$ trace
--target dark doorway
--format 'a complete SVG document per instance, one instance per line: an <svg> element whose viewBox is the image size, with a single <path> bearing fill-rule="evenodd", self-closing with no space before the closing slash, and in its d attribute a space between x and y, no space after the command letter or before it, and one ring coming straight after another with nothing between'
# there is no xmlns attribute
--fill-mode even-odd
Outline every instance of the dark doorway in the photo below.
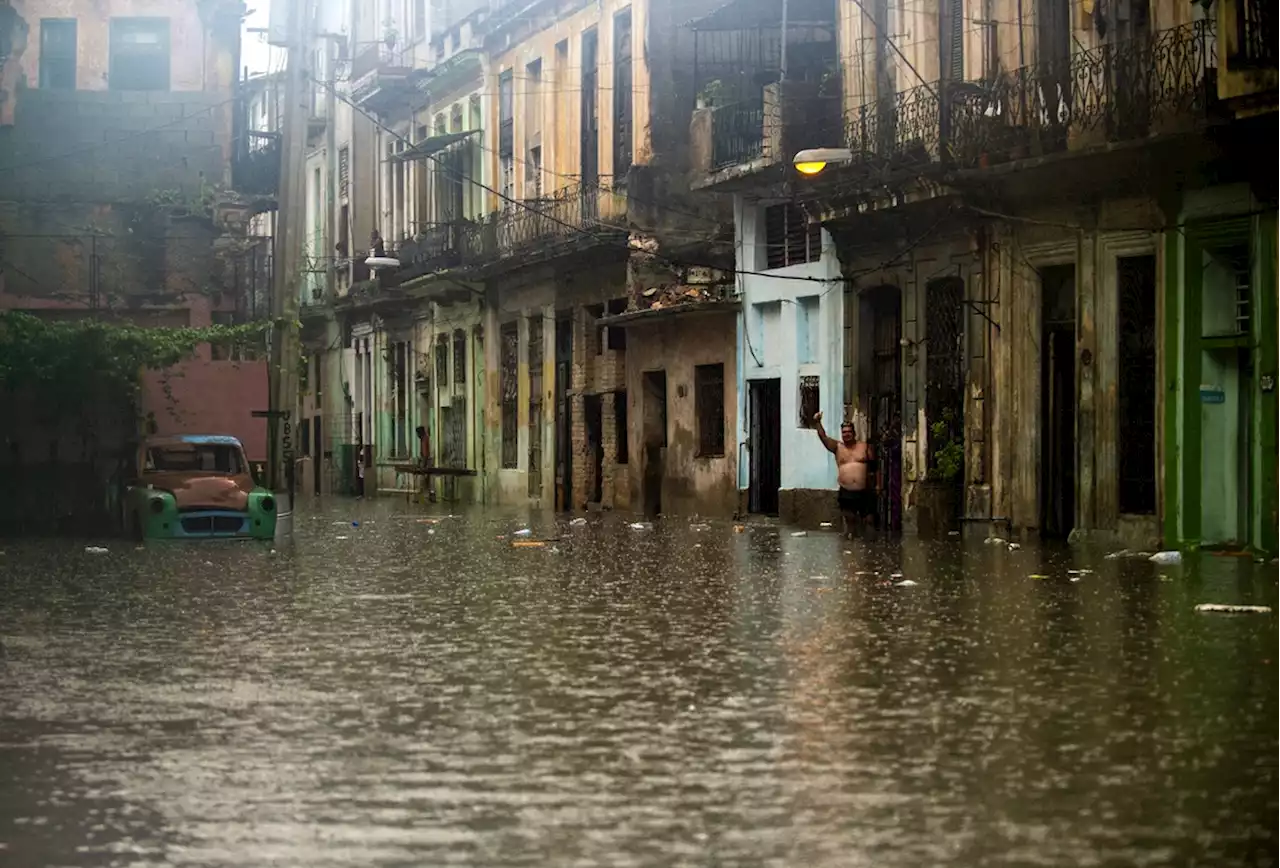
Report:
<svg viewBox="0 0 1280 868"><path fill-rule="evenodd" d="M1040 269L1043 319L1041 350L1041 531L1042 535L1053 538L1066 538L1074 527L1076 480L1076 442L1075 317L1075 265L1069 264L1047 267Z"/></svg>
<svg viewBox="0 0 1280 868"><path fill-rule="evenodd" d="M1119 511L1125 514L1154 514L1156 510L1156 362L1156 265L1154 255L1117 258L1119 370L1118 383Z"/></svg>
<svg viewBox="0 0 1280 868"><path fill-rule="evenodd" d="M655 516L661 514L662 500L661 495L664 472L664 460L667 443L667 384L665 370L643 372L642 439L644 448L642 474L642 501L646 515Z"/></svg>
<svg viewBox="0 0 1280 868"><path fill-rule="evenodd" d="M779 490L781 483L780 462L781 458L780 437L781 432L780 379L753 380L749 384L749 469L748 510L753 513L776 515L779 510Z"/></svg>
<svg viewBox="0 0 1280 868"><path fill-rule="evenodd" d="M867 400L869 431L856 433L873 444L879 454L880 482L877 507L877 521L879 526L893 532L901 531L902 454L901 441L901 295L896 287L880 286L861 293L860 312L864 325L862 330L868 342L869 356L863 356L870 372Z"/></svg>
<svg viewBox="0 0 1280 868"><path fill-rule="evenodd" d="M589 503L600 503L603 498L603 417L601 396L597 394L584 395L584 422L587 452L590 463L591 476L589 482L590 490Z"/></svg>
<svg viewBox="0 0 1280 868"><path fill-rule="evenodd" d="M555 445L556 463L556 509L562 511L572 510L572 447L571 443L572 417L569 395L572 372L572 321L567 314L556 319L555 336L555 377L554 392L556 441Z"/></svg>

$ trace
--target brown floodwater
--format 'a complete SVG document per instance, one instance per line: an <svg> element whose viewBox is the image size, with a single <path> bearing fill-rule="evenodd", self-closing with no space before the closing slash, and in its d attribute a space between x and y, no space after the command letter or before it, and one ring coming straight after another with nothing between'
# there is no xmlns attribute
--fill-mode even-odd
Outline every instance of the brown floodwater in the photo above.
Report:
<svg viewBox="0 0 1280 868"><path fill-rule="evenodd" d="M6 866L586 866L1256 866L1277 864L1277 618L1197 614L1198 602L1277 604L1276 567L1246 559L1201 555L1175 567L1104 558L1105 550L989 546L979 542L843 541L832 534L671 518L633 529L631 516L594 515L580 527L554 517L475 511L429 523L402 503L330 501L302 516L291 544L131 544L118 541L5 540L0 557L0 862Z"/></svg>

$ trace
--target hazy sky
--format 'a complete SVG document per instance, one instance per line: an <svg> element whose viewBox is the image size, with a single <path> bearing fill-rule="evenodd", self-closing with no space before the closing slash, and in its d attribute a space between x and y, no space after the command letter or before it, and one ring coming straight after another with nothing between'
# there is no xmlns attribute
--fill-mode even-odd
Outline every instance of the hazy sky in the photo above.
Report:
<svg viewBox="0 0 1280 868"><path fill-rule="evenodd" d="M281 48L273 47L266 44L266 33L252 33L247 31L253 28L266 28L268 21L269 2L265 0L250 0L250 11L244 22L244 31L242 35L242 49L241 64L253 74L282 69L284 64L285 51Z"/></svg>

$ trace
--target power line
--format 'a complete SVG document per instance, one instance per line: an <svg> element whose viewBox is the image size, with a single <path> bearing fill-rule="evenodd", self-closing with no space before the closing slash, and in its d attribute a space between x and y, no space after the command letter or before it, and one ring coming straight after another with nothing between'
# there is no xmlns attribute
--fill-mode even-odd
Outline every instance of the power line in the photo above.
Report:
<svg viewBox="0 0 1280 868"><path fill-rule="evenodd" d="M431 155L423 154L425 158L449 175L465 182L470 183L511 205L524 209L606 246L613 246L609 240L572 224L499 191L492 187L452 168ZM796 275L780 275L748 270L726 268L722 266L674 259L659 253L650 254L671 264L686 267L705 267L728 273L760 276L774 279L829 284L830 279ZM358 106L326 82L312 79L322 86L331 89L336 97L386 133L407 146L412 146L401 134L386 126L375 116ZM632 247L628 244L619 249L631 252Z"/></svg>

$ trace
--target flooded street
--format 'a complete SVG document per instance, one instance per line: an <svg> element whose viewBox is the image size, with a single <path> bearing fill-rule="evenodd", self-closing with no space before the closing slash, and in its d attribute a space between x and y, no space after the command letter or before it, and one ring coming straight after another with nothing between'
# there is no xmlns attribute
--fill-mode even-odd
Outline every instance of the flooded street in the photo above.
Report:
<svg viewBox="0 0 1280 868"><path fill-rule="evenodd" d="M1276 865L1277 777L1277 618L1197 614L1199 602L1276 604L1276 567L1207 555L1173 567L1065 550L918 542L845 543L830 533L793 537L789 528L669 519L635 530L624 515L592 515L585 525L487 511L427 523L400 503L333 502L301 519L291 545L134 545L108 540L108 554L85 553L86 541L5 541L0 576L0 864L18 866L181 865L254 866L471 865L925 866ZM531 540L560 539L516 548L506 536L528 525Z"/></svg>

